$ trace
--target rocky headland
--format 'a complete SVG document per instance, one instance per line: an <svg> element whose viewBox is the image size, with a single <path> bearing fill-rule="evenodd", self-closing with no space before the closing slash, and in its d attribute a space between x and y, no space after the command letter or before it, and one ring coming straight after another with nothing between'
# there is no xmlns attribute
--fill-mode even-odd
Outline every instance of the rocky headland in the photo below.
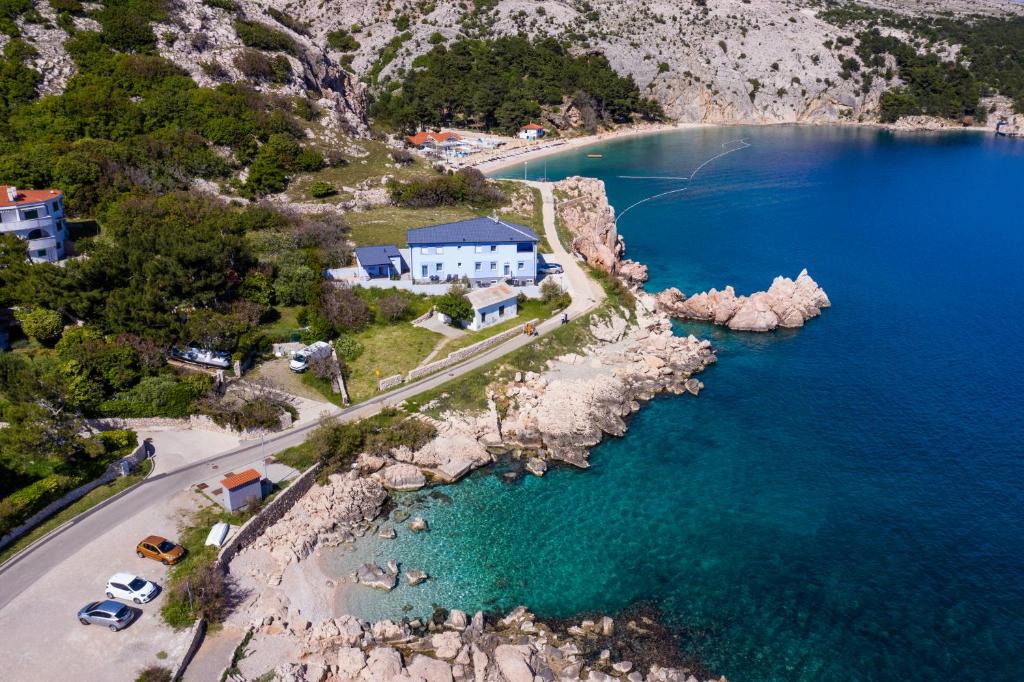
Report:
<svg viewBox="0 0 1024 682"><path fill-rule="evenodd" d="M555 193L558 198L557 211L558 218L572 236L572 249L581 255L590 266L621 279L628 286L637 286L648 280L647 266L625 258L625 241L617 231L614 209L608 202L603 181L593 178L572 176L555 184Z"/></svg>
<svg viewBox="0 0 1024 682"><path fill-rule="evenodd" d="M831 303L825 292L809 275L805 268L795 280L781 276L776 277L768 290L754 293L748 296L737 296L732 286L727 286L721 291L714 289L688 297L676 288L669 288L659 293L656 298L657 308L675 317L692 320L707 321L739 331L765 332L780 328L795 328L803 326L806 321L819 315L822 309L830 307Z"/></svg>

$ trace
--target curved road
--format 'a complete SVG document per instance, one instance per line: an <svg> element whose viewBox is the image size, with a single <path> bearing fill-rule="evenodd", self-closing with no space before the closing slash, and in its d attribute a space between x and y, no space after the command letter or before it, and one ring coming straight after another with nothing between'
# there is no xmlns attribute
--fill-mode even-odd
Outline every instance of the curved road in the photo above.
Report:
<svg viewBox="0 0 1024 682"><path fill-rule="evenodd" d="M57 565L120 522L188 487L211 476L214 470L224 471L302 443L318 423L312 422L257 443L247 444L202 461L150 477L135 487L98 505L47 535L0 567L0 609ZM523 335L511 339L442 372L399 387L392 391L341 411L337 418L346 421L368 417L388 406L395 406L411 397L476 369L532 342L536 339ZM542 193L545 231L555 259L563 266L573 302L566 311L573 319L596 306L606 296L601 286L587 275L573 256L562 247L555 226L554 198L551 183L530 182ZM560 320L556 317L538 324L538 333L544 335L560 326Z"/></svg>

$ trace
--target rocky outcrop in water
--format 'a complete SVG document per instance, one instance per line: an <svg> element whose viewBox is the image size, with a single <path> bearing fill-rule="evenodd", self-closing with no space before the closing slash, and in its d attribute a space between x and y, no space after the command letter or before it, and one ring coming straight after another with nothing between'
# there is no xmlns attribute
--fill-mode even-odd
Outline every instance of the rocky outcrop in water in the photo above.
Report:
<svg viewBox="0 0 1024 682"><path fill-rule="evenodd" d="M806 321L819 315L822 309L830 307L831 303L825 292L808 274L805 268L795 280L784 277L776 277L769 290L745 296L737 296L731 285L720 291L714 289L687 297L675 287L659 292L656 298L658 309L678 318L712 322L734 330L764 332L780 328L794 328L803 326Z"/></svg>
<svg viewBox="0 0 1024 682"><path fill-rule="evenodd" d="M556 196L560 197L557 206L558 216L569 233L573 236L572 248L582 256L588 264L602 271L619 277L628 285L638 285L648 279L647 266L624 258L625 242L617 230L614 211L607 199L604 183L598 179L572 176L555 184Z"/></svg>
<svg viewBox="0 0 1024 682"><path fill-rule="evenodd" d="M300 682L328 680L370 682L387 682L391 680L419 680L423 682L525 682L569 680L648 682L698 682L697 676L677 658L671 638L655 620L642 615L624 615L620 622L607 617L552 625L540 621L522 606L495 622L479 611L471 618L462 611L438 612L429 620L367 622L349 615L312 623L288 608L279 606L261 618L246 649L251 654L237 660L238 673L250 680L273 671L276 679ZM281 663L268 653L288 652L288 663Z"/></svg>

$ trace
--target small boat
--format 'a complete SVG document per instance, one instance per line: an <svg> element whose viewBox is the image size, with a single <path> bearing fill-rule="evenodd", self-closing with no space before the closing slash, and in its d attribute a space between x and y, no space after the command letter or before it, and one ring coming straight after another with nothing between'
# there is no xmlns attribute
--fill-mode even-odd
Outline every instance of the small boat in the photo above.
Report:
<svg viewBox="0 0 1024 682"><path fill-rule="evenodd" d="M229 524L225 522L219 522L212 527L209 533L205 543L206 546L222 547L225 541L230 528Z"/></svg>
<svg viewBox="0 0 1024 682"><path fill-rule="evenodd" d="M603 158L603 154L591 153L590 153L586 155L589 158Z"/></svg>
<svg viewBox="0 0 1024 682"><path fill-rule="evenodd" d="M227 368L231 366L230 354L226 353L190 346L183 350L176 348L171 348L170 355L174 358L186 362L220 368Z"/></svg>

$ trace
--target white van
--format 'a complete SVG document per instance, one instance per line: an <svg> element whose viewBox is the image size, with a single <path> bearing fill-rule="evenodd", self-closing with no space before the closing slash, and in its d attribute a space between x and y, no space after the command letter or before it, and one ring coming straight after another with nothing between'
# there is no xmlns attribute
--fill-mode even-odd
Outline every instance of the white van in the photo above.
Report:
<svg viewBox="0 0 1024 682"><path fill-rule="evenodd" d="M323 341L318 341L294 353L290 362L289 366L292 371L300 373L305 371L312 361L320 357L329 356L331 352L331 346L329 342Z"/></svg>

